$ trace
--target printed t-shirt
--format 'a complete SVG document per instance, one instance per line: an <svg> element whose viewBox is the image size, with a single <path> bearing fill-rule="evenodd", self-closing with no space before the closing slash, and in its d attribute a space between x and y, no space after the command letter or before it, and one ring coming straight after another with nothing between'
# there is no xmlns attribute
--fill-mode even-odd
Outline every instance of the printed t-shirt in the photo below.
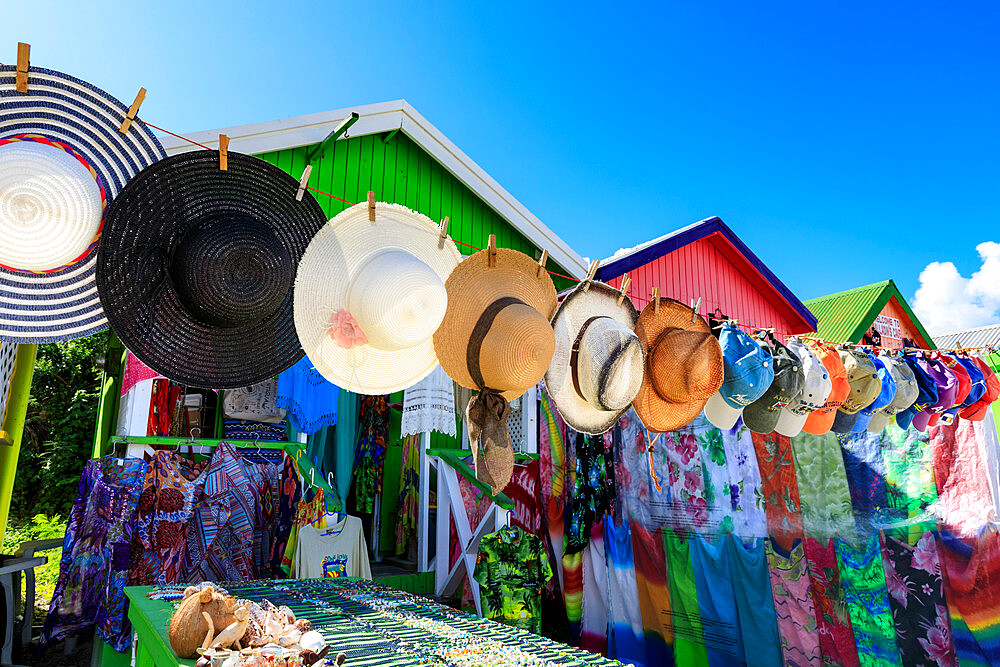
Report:
<svg viewBox="0 0 1000 667"><path fill-rule="evenodd" d="M298 543L295 555L295 575L300 578L318 578L359 577L371 579L368 551L360 518L348 516L338 523L329 525L323 530L310 525L302 526L298 532Z"/></svg>

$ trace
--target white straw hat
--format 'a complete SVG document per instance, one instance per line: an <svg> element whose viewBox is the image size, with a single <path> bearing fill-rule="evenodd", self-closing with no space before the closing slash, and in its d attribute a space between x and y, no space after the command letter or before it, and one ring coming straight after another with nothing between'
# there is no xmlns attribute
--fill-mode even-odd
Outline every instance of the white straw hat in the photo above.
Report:
<svg viewBox="0 0 1000 667"><path fill-rule="evenodd" d="M604 283L579 284L563 301L551 322L556 337L553 357L545 376L546 389L566 423L576 431L591 434L602 434L612 427L629 407L641 387L644 370L644 355L641 342L633 330L639 314L627 296L618 304L620 292Z"/></svg>
<svg viewBox="0 0 1000 667"><path fill-rule="evenodd" d="M376 203L374 223L369 221L367 203L359 204L342 212L328 222L311 241L300 262L294 288L294 322L301 345L319 373L338 386L359 394L380 395L406 389L426 377L438 364L432 339L447 310L447 294L444 283L462 258L453 241L447 238L440 249L438 226L427 217L396 204Z"/></svg>

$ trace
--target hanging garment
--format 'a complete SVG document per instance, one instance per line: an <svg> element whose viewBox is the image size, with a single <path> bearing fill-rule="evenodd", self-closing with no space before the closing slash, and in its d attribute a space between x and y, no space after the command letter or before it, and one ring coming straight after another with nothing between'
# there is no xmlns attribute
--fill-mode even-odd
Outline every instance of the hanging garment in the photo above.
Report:
<svg viewBox="0 0 1000 667"><path fill-rule="evenodd" d="M714 544L700 535L694 535L690 541L690 552L696 584L700 615L709 666L714 667L738 666L746 664L746 656L740 626L732 572L732 552L728 543L732 539L727 532L718 536Z"/></svg>
<svg viewBox="0 0 1000 667"><path fill-rule="evenodd" d="M154 380L148 417L146 436L170 436L174 414L182 395L182 390L179 386L166 379Z"/></svg>
<svg viewBox="0 0 1000 667"><path fill-rule="evenodd" d="M569 462L573 465L569 480L565 522L566 540L566 553L577 553L585 547L589 540L592 525L605 513L612 510L615 497L615 489L614 478L608 478L608 462L604 440L601 435L584 435L568 429L567 442L571 444Z"/></svg>
<svg viewBox="0 0 1000 667"><path fill-rule="evenodd" d="M277 511L277 521L271 546L268 568L273 578L280 578L283 572L282 567L282 560L292 531L297 509L301 499L302 489L294 461L291 457L285 456L280 478Z"/></svg>
<svg viewBox="0 0 1000 667"><path fill-rule="evenodd" d="M131 645L131 627L127 618L128 603L124 591L127 581L131 546L135 533L135 519L139 496L147 469L146 461L136 459L116 459L106 457L88 461L83 470L76 498L68 522L60 564L59 576L43 628L41 643L44 645L96 625L97 635L120 653Z"/></svg>
<svg viewBox="0 0 1000 667"><path fill-rule="evenodd" d="M836 436L841 448L850 491L854 516L861 542L866 542L885 523L892 520L892 512L888 509L885 477L886 471L882 451L880 434L866 432L841 434Z"/></svg>
<svg viewBox="0 0 1000 667"><path fill-rule="evenodd" d="M630 525L636 577L636 587L644 632L646 661L647 666L674 664L674 646L673 613L667 575L667 562L664 547L664 538L660 530L648 531L640 524L633 521Z"/></svg>
<svg viewBox="0 0 1000 667"><path fill-rule="evenodd" d="M667 452L664 446L651 446L647 438L647 431L631 408L617 423L616 430L620 431L620 446L615 449L616 463L617 505L620 515L629 518L632 523L640 525L648 532L655 532L668 518L670 488L667 482Z"/></svg>
<svg viewBox="0 0 1000 667"><path fill-rule="evenodd" d="M294 428L301 433L312 434L327 426L337 424L340 388L330 382L317 371L308 357L304 357L278 376L276 405L285 410Z"/></svg>
<svg viewBox="0 0 1000 667"><path fill-rule="evenodd" d="M120 396L124 397L137 383L147 380L158 379L166 379L162 375L151 369L142 362L130 352L128 351L126 359Z"/></svg>
<svg viewBox="0 0 1000 667"><path fill-rule="evenodd" d="M418 435L411 435L404 438L402 445L402 455L398 488L396 538L395 552L397 556L404 554L410 541L415 541L417 537L417 525L419 513L419 503L418 499L419 487L420 442L422 438Z"/></svg>
<svg viewBox="0 0 1000 667"><path fill-rule="evenodd" d="M993 413L988 413L986 419L972 422L975 438L981 448L980 455L987 468L987 477L991 490L993 505L994 515L1000 518L1000 439L998 435L995 420L991 419Z"/></svg>
<svg viewBox="0 0 1000 667"><path fill-rule="evenodd" d="M489 619L538 634L541 629L540 593L546 581L553 576L544 547L539 539L517 528L505 529L485 536L480 541L473 578L479 583L484 615Z"/></svg>
<svg viewBox="0 0 1000 667"><path fill-rule="evenodd" d="M933 468L939 497L937 508L941 523L953 532L965 535L977 535L981 527L989 522L994 506L991 487L988 478L988 468L981 455L982 449L976 437L974 423L967 420L957 419L952 425L937 425L929 429L929 440L933 455Z"/></svg>
<svg viewBox="0 0 1000 667"><path fill-rule="evenodd" d="M323 578L356 577L371 579L368 551L361 520L352 516L346 516L338 522L321 528L311 525L304 526L298 530L298 543L295 555L295 575L300 578Z"/></svg>
<svg viewBox="0 0 1000 667"><path fill-rule="evenodd" d="M846 599L840 577L835 546L832 538L822 542L810 537L804 541L804 549L808 564L812 595L815 606L820 648L824 663L839 665L843 667L856 667L860 664Z"/></svg>
<svg viewBox="0 0 1000 667"><path fill-rule="evenodd" d="M304 492L295 510L295 514L281 562L281 570L288 578L297 578L294 565L298 541L298 531L305 525L314 524L319 528L325 528L325 521L320 519L326 514L326 498L322 488L311 489L307 488Z"/></svg>
<svg viewBox="0 0 1000 667"><path fill-rule="evenodd" d="M861 665L893 666L901 665L899 653L896 643L894 625L889 605L878 534L869 539L863 551L857 551L843 539L836 538L836 549L842 585L844 590L859 658Z"/></svg>
<svg viewBox="0 0 1000 667"><path fill-rule="evenodd" d="M948 530L940 530L941 561L945 571L944 584L956 652L960 665L1000 665L1000 533L993 527L986 527L978 537L960 537Z"/></svg>
<svg viewBox="0 0 1000 667"><path fill-rule="evenodd" d="M702 532L708 530L715 532L726 529L732 530L734 510L727 459L721 430L709 423L702 413L689 425L698 440L702 467L703 495L706 505L707 520L702 528Z"/></svg>
<svg viewBox="0 0 1000 667"><path fill-rule="evenodd" d="M404 391L403 406L401 421L401 437L435 431L456 438L456 428L454 388L454 382L444 371L439 364L427 377Z"/></svg>
<svg viewBox="0 0 1000 667"><path fill-rule="evenodd" d="M570 634L570 643L575 646L579 646L582 629L583 581L583 550L573 553L564 553L562 557L561 568L563 575L563 593Z"/></svg>
<svg viewBox="0 0 1000 667"><path fill-rule="evenodd" d="M800 500L794 465L794 459L789 438L775 433L764 435L753 433L752 439L762 480L762 491L769 535L785 552L791 550L793 542L802 536L802 521L800 513Z"/></svg>
<svg viewBox="0 0 1000 667"><path fill-rule="evenodd" d="M678 665L709 665L702 623L699 610L699 603L694 571L690 554L690 541L694 536L690 534L682 537L672 530L664 530L663 535L664 550L667 560L667 577L670 594L672 625L674 640L674 656Z"/></svg>
<svg viewBox="0 0 1000 667"><path fill-rule="evenodd" d="M767 533L767 524L761 478L751 432L739 421L736 428L721 432L728 471L730 478L730 494L733 510L733 534L741 539L748 540L765 537Z"/></svg>
<svg viewBox="0 0 1000 667"><path fill-rule="evenodd" d="M706 500L701 456L698 437L691 428L687 427L678 431L664 433L656 436L659 440L650 444L654 462L661 457L656 455L659 450L665 455L667 475L665 479L660 479L659 483L668 490L666 507L651 507L654 519L661 518L664 524L683 533L708 529L709 514Z"/></svg>
<svg viewBox="0 0 1000 667"><path fill-rule="evenodd" d="M277 404L278 382L276 378L269 379L247 386L226 390L223 395L223 401L224 415L230 419L272 424L284 422L286 414L285 410Z"/></svg>
<svg viewBox="0 0 1000 667"><path fill-rule="evenodd" d="M593 525L591 539L583 552L583 592L580 647L592 653L607 656L608 631L610 611L609 587L610 583L605 551L603 521L599 521Z"/></svg>
<svg viewBox="0 0 1000 667"><path fill-rule="evenodd" d="M156 451L149 463L138 499L135 538L132 542L129 572L129 585L161 585L181 583L186 550L188 527L204 489L206 464L193 462L170 451Z"/></svg>
<svg viewBox="0 0 1000 667"><path fill-rule="evenodd" d="M800 500L802 521L805 532L811 536L825 541L839 534L851 534L855 528L850 492L840 447L835 434L814 435L803 433L791 439L796 477Z"/></svg>
<svg viewBox="0 0 1000 667"><path fill-rule="evenodd" d="M339 393L338 404L338 422L335 428L334 437L335 461L335 474L337 489L340 495L342 506L346 508L354 470L356 449L359 435L359 424L360 396L346 390Z"/></svg>
<svg viewBox="0 0 1000 667"><path fill-rule="evenodd" d="M888 512L893 522L903 524L898 530L886 529L887 534L899 537L905 537L912 546L926 531L936 529L936 503L938 498L933 467L933 458L927 434L915 429L902 430L894 424L888 424L881 440L883 458L885 462Z"/></svg>
<svg viewBox="0 0 1000 667"><path fill-rule="evenodd" d="M944 595L940 561L934 533L927 531L914 546L887 536L882 538L882 558L888 593L902 664L915 667L952 667L958 664L951 635L948 611Z"/></svg>
<svg viewBox="0 0 1000 667"><path fill-rule="evenodd" d="M823 664L820 648L815 609L803 543L797 539L791 551L785 551L773 541L767 542L767 555L773 600L784 665L809 666L817 667Z"/></svg>
<svg viewBox="0 0 1000 667"><path fill-rule="evenodd" d="M379 495L381 488L384 459L388 437L390 418L387 396L363 396L360 401L359 412L359 435L355 457L353 476L356 508L361 512L372 513L374 509L375 498Z"/></svg>
<svg viewBox="0 0 1000 667"><path fill-rule="evenodd" d="M542 531L542 518L540 509L538 505L539 475L539 460L533 460L526 463L515 463L511 479L504 492L514 503L511 521L512 525L519 527L532 534L539 535Z"/></svg>
<svg viewBox="0 0 1000 667"><path fill-rule="evenodd" d="M229 443L221 442L216 448L206 473L204 490L188 531L186 548L185 581L239 581L257 578L255 533L261 525L262 479Z"/></svg>
<svg viewBox="0 0 1000 667"><path fill-rule="evenodd" d="M7 408L12 391L11 380L16 369L17 343L2 341L0 345L0 445L13 445L13 435L1 429L7 417Z"/></svg>
<svg viewBox="0 0 1000 667"><path fill-rule="evenodd" d="M730 539L727 543L731 553L732 579L741 635L746 655L747 664L751 667L769 667L781 664L781 646L777 627L764 538L757 538L749 545L745 545L739 539Z"/></svg>
<svg viewBox="0 0 1000 667"><path fill-rule="evenodd" d="M638 667L645 667L646 656L644 643L642 618L639 599L636 593L638 589L631 536L631 525L627 517L620 525L607 516L604 521L604 544L606 553L609 582L609 603L607 657Z"/></svg>
<svg viewBox="0 0 1000 667"><path fill-rule="evenodd" d="M236 448L244 463L244 469L251 484L255 486L258 503L253 543L254 569L262 576L269 571L271 549L274 539L274 533L277 528L277 515L280 493L280 481L287 455L282 449Z"/></svg>
<svg viewBox="0 0 1000 667"><path fill-rule="evenodd" d="M566 463L566 454L564 442L564 426L561 418L552 406L546 392L542 388L539 392L539 481L541 488L540 500L542 504L545 525L548 537L548 546L551 551L556 574L555 583L562 587L562 570L561 566L565 523L564 514ZM554 591L550 591L554 597Z"/></svg>

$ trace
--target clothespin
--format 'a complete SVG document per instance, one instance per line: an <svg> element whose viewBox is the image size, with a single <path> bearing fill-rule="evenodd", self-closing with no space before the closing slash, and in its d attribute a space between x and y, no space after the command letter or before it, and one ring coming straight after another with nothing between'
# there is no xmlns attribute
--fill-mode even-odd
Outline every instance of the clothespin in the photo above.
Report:
<svg viewBox="0 0 1000 667"><path fill-rule="evenodd" d="M375 222L375 193L372 191L368 191L367 195L368 213L370 222Z"/></svg>
<svg viewBox="0 0 1000 667"><path fill-rule="evenodd" d="M623 280L619 295L616 302L619 307L625 298L626 298L631 281L630 277L626 275Z"/></svg>
<svg viewBox="0 0 1000 667"><path fill-rule="evenodd" d="M224 134L219 134L219 166L221 171L227 171L228 167L228 154L227 154L229 142L229 137Z"/></svg>
<svg viewBox="0 0 1000 667"><path fill-rule="evenodd" d="M126 134L136 116L137 112L143 101L146 93L146 89L141 87L136 96L119 129L120 133Z"/></svg>
<svg viewBox="0 0 1000 667"><path fill-rule="evenodd" d="M16 91L20 93L27 93L28 72L29 66L30 44L19 42L18 46L16 70Z"/></svg>
<svg viewBox="0 0 1000 667"><path fill-rule="evenodd" d="M445 216L442 220L439 226L439 231L438 248L443 250L447 237L447 233L449 222L449 217Z"/></svg>
<svg viewBox="0 0 1000 667"><path fill-rule="evenodd" d="M699 296L696 303L693 303L692 308L693 312L692 317L692 323L696 322L700 309L702 301L702 297Z"/></svg>
<svg viewBox="0 0 1000 667"><path fill-rule="evenodd" d="M660 288L655 286L652 290L652 300L654 307L654 315L658 314L660 303L659 305L660 297Z"/></svg>
<svg viewBox="0 0 1000 667"><path fill-rule="evenodd" d="M584 281L582 286L583 292L587 292L591 283L593 280L600 262L599 260L594 260L591 264L588 271L587 275Z"/></svg>
<svg viewBox="0 0 1000 667"><path fill-rule="evenodd" d="M295 197L296 201L302 201L305 192L311 175L312 165L306 165L299 181L299 185Z"/></svg>
<svg viewBox="0 0 1000 667"><path fill-rule="evenodd" d="M488 236L487 253L488 267L494 267L496 263L497 250L496 245L496 238L495 234L491 234Z"/></svg>
<svg viewBox="0 0 1000 667"><path fill-rule="evenodd" d="M545 267L548 259L548 251L543 249L541 256L539 260L536 274L536 278L540 279L543 275L545 271Z"/></svg>

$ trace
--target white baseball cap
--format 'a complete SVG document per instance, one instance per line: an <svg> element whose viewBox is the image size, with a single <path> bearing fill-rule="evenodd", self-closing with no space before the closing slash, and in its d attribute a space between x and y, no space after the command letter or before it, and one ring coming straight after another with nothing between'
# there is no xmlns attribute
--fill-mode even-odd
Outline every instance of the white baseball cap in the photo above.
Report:
<svg viewBox="0 0 1000 667"><path fill-rule="evenodd" d="M822 407L831 393L833 384L826 367L802 342L795 338L790 338L786 346L798 356L803 365L804 381L801 392L781 410L775 430L779 434L791 437L800 433L810 413Z"/></svg>

